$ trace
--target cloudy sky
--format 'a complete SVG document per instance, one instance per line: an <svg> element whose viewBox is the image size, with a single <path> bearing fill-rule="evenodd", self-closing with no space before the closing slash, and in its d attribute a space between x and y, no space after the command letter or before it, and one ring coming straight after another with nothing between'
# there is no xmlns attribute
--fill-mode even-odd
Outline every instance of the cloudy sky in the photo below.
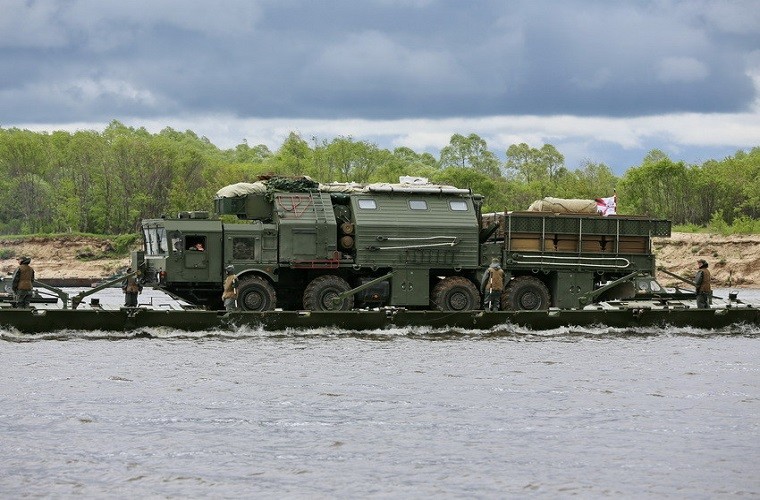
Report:
<svg viewBox="0 0 760 500"><path fill-rule="evenodd" d="M348 136L387 148L402 146L437 154L454 133L478 133L501 158L509 144L524 142L536 147L549 142L565 155L568 168L576 168L585 160L606 163L618 173L639 163L648 150L660 148L674 159L697 163L760 145L760 0L555 0L228 0L220 2L192 0L0 0L0 126L47 130L103 129L111 119L157 132L166 126L207 136L215 145L226 149L244 141L276 149L291 130L309 141Z"/></svg>

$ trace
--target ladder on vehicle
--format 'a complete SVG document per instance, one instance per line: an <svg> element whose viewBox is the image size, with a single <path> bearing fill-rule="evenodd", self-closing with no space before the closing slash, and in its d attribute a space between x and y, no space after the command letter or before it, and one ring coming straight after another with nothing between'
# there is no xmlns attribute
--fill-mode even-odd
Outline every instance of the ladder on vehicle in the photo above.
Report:
<svg viewBox="0 0 760 500"><path fill-rule="evenodd" d="M322 197L322 193L313 191L310 193L314 209L315 217L315 222L327 224L328 220L326 214L327 206L326 206ZM332 209L330 204L330 209Z"/></svg>

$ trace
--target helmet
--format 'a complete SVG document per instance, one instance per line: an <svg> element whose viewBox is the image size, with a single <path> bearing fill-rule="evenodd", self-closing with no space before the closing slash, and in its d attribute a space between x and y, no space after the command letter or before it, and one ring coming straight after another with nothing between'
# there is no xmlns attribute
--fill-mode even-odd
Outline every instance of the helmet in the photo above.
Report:
<svg viewBox="0 0 760 500"><path fill-rule="evenodd" d="M234 273L234 266L232 265L227 265L225 269L227 273Z"/></svg>
<svg viewBox="0 0 760 500"><path fill-rule="evenodd" d="M26 265L30 264L31 260L31 258L27 257L22 257L18 259L20 264Z"/></svg>

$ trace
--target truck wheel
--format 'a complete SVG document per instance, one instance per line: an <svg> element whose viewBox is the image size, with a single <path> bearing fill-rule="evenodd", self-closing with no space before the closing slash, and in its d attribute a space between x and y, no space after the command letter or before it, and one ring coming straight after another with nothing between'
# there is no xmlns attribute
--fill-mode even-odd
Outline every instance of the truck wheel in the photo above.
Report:
<svg viewBox="0 0 760 500"><path fill-rule="evenodd" d="M432 301L441 311L468 311L477 309L480 301L480 295L474 284L469 280L463 277L457 276L451 276L439 281L434 287L431 294Z"/></svg>
<svg viewBox="0 0 760 500"><path fill-rule="evenodd" d="M354 295L343 299L339 304L333 304L333 299L338 295L351 289L350 285L342 278L334 275L324 275L316 278L309 283L304 292L303 304L305 309L315 311L346 310L352 309L354 305Z"/></svg>
<svg viewBox="0 0 760 500"><path fill-rule="evenodd" d="M276 292L269 282L259 277L249 277L241 279L238 285L238 305L242 310L253 311L265 311L274 309L276 304Z"/></svg>
<svg viewBox="0 0 760 500"><path fill-rule="evenodd" d="M516 311L523 310L548 310L550 303L550 297L549 290L543 282L536 278L529 276L522 276L514 279L507 287L502 296L502 303L503 309Z"/></svg>

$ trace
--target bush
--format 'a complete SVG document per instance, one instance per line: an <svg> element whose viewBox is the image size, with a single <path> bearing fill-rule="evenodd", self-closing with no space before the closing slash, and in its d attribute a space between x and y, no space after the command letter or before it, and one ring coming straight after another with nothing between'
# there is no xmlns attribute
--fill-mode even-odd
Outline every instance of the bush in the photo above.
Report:
<svg viewBox="0 0 760 500"><path fill-rule="evenodd" d="M716 211L713 215L708 226L709 232L718 233L723 235L738 234L755 234L760 233L760 220L750 218L746 216L741 216L734 219L730 224L726 222L722 211Z"/></svg>
<svg viewBox="0 0 760 500"><path fill-rule="evenodd" d="M131 234L123 234L118 236L114 239L113 246L113 252L119 255L124 254L128 254L137 241L138 239L138 234L133 233Z"/></svg>
<svg viewBox="0 0 760 500"><path fill-rule="evenodd" d="M76 258L80 260L92 260L96 258L96 255L92 248L86 246L76 252Z"/></svg>
<svg viewBox="0 0 760 500"><path fill-rule="evenodd" d="M672 230L674 232L691 233L699 233L706 232L708 228L692 223L687 223L680 225L673 225Z"/></svg>
<svg viewBox="0 0 760 500"><path fill-rule="evenodd" d="M10 259L15 257L15 251L12 249L7 248L4 248L0 249L0 259Z"/></svg>
<svg viewBox="0 0 760 500"><path fill-rule="evenodd" d="M733 234L755 234L760 232L760 220L752 219L746 216L742 216L733 220L731 227Z"/></svg>
<svg viewBox="0 0 760 500"><path fill-rule="evenodd" d="M724 211L721 210L714 212L708 225L710 232L722 234L724 235L731 234L731 226L725 221L723 212Z"/></svg>

